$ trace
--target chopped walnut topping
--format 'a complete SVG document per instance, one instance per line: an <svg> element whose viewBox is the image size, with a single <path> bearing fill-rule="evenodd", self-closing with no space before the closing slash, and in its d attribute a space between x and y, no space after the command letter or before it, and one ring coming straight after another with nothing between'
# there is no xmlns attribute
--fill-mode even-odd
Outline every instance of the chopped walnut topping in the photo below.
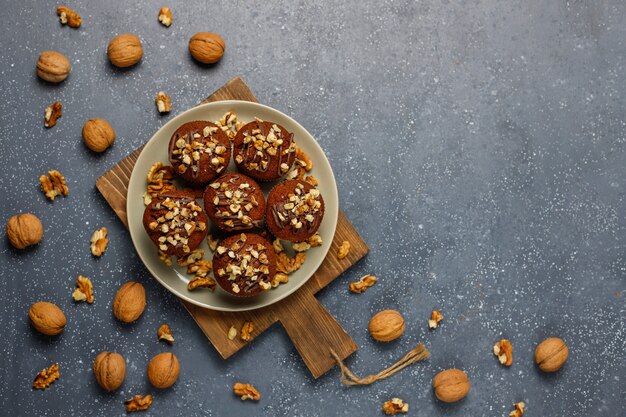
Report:
<svg viewBox="0 0 626 417"><path fill-rule="evenodd" d="M361 277L358 282L354 282L349 284L349 290L354 293L359 294L365 291L376 283L378 279L372 275L366 275Z"/></svg>
<svg viewBox="0 0 626 417"><path fill-rule="evenodd" d="M231 326L228 332L227 336L229 340L233 340L236 338L237 334L238 333L236 328L233 326Z"/></svg>
<svg viewBox="0 0 626 417"><path fill-rule="evenodd" d="M306 256L304 252L297 252L293 258L289 258L285 252L277 253L277 271L282 273L289 274L297 270L301 267L305 260Z"/></svg>
<svg viewBox="0 0 626 417"><path fill-rule="evenodd" d="M158 328L157 335L160 341L161 340L165 340L170 343L174 343L175 340L172 334L172 332L168 324L163 324Z"/></svg>
<svg viewBox="0 0 626 417"><path fill-rule="evenodd" d="M159 258L165 265L170 266L172 265L171 256L164 252L160 251L157 253L159 254Z"/></svg>
<svg viewBox="0 0 626 417"><path fill-rule="evenodd" d="M214 195L212 201L216 208L215 216L221 219L227 219L222 222L232 230L239 230L250 229L254 227L259 226L260 222L252 219L249 213L260 204L254 194L259 192L256 187L238 175L230 175L220 182L215 182L208 184L211 189L211 195Z"/></svg>
<svg viewBox="0 0 626 417"><path fill-rule="evenodd" d="M238 396L243 400L252 399L250 400L259 401L261 396L257 389L252 386L253 385L240 383L235 383L233 387L234 394Z"/></svg>
<svg viewBox="0 0 626 417"><path fill-rule="evenodd" d="M232 141L234 138L237 132L244 124L243 122L239 122L236 113L232 111L229 111L222 116L216 123L227 135Z"/></svg>
<svg viewBox="0 0 626 417"><path fill-rule="evenodd" d="M337 258L339 259L343 259L349 254L351 246L349 242L344 240L338 249L337 254Z"/></svg>
<svg viewBox="0 0 626 417"><path fill-rule="evenodd" d="M516 410L509 412L509 417L522 417L525 411L525 403L523 402L519 402L514 405L515 409Z"/></svg>
<svg viewBox="0 0 626 417"><path fill-rule="evenodd" d="M251 340L251 334L254 330L254 326L252 322L248 321L243 324L243 325L240 332L240 338L244 341L248 342L247 341Z"/></svg>
<svg viewBox="0 0 626 417"><path fill-rule="evenodd" d="M44 390L56 380L60 377L59 366L58 364L53 364L48 368L43 370L37 374L34 380L33 385L34 388Z"/></svg>
<svg viewBox="0 0 626 417"><path fill-rule="evenodd" d="M172 12L170 8L168 7L162 7L159 12L158 19L161 24L167 27L170 27L172 23Z"/></svg>
<svg viewBox="0 0 626 417"><path fill-rule="evenodd" d="M297 252L305 252L311 248L311 245L307 242L296 242L298 243L293 243L292 246L293 250Z"/></svg>
<svg viewBox="0 0 626 417"><path fill-rule="evenodd" d="M58 120L62 115L62 106L61 102L56 102L50 106L46 107L44 113L44 126L47 128L51 128L55 126Z"/></svg>
<svg viewBox="0 0 626 417"><path fill-rule="evenodd" d="M279 161L285 161L289 162L293 161L292 155L296 150L295 143L292 141L293 135L282 131L278 125L257 121L256 124L251 124L243 133L243 146L235 158L237 163L243 163L246 169L266 172L270 164L271 158L277 155L280 157ZM288 172L291 166L285 162L281 162L278 167L280 176Z"/></svg>
<svg viewBox="0 0 626 417"><path fill-rule="evenodd" d="M81 275L79 275L76 282L76 288L72 295L74 300L78 302L85 301L90 304L94 302L93 289L93 285L90 279Z"/></svg>
<svg viewBox="0 0 626 417"><path fill-rule="evenodd" d="M223 154L227 152L227 148L220 143L219 136L214 134L219 131L219 127L208 125L201 132L191 128L183 133L176 132L175 135L174 147L171 153L171 158L175 159L178 173L183 174L190 168L193 172L198 172L202 157L206 155L209 162L217 173L224 171L228 163Z"/></svg>
<svg viewBox="0 0 626 417"><path fill-rule="evenodd" d="M81 16L73 10L65 6L57 6L57 14L59 17L60 23L63 25L67 24L70 28L78 28L81 26L82 20Z"/></svg>
<svg viewBox="0 0 626 417"><path fill-rule="evenodd" d="M211 234L208 234L207 239L207 243L211 251L214 252L216 251L219 241L216 237Z"/></svg>
<svg viewBox="0 0 626 417"><path fill-rule="evenodd" d="M187 255L183 257L179 257L177 261L178 265L183 266L188 266L200 260L204 257L204 250L202 249L196 249Z"/></svg>
<svg viewBox="0 0 626 417"><path fill-rule="evenodd" d="M438 310L433 310L431 314L431 318L428 322L428 325L430 329L434 329L438 327L440 321L441 322L442 321L444 317L442 313Z"/></svg>
<svg viewBox="0 0 626 417"><path fill-rule="evenodd" d="M397 413L401 413L406 414L409 409L409 405L399 398L392 398L391 400L384 403L382 408L386 415L394 415Z"/></svg>
<svg viewBox="0 0 626 417"><path fill-rule="evenodd" d="M283 252L284 252L284 248L279 238L277 238L273 241L272 245L274 250L277 254Z"/></svg>
<svg viewBox="0 0 626 417"><path fill-rule="evenodd" d="M153 396L149 394L145 396L136 395L131 399L125 401L125 404L127 412L142 411L146 410L152 405L153 401Z"/></svg>
<svg viewBox="0 0 626 417"><path fill-rule="evenodd" d="M319 190L315 188L311 188L305 192L306 186L302 183L297 183L292 192L290 192L280 201L271 207L271 214L277 225L282 228L291 227L296 233L301 229L309 227L316 228L321 220L320 216L316 216L322 209L322 202Z"/></svg>
<svg viewBox="0 0 626 417"><path fill-rule="evenodd" d="M296 152L296 163L304 168L305 171L307 172L311 171L313 167L313 163L309 156L304 152L301 148L297 147Z"/></svg>
<svg viewBox="0 0 626 417"><path fill-rule="evenodd" d="M67 186L66 181L64 177L59 171L55 170L50 170L47 175L42 175L39 179L42 191L43 191L46 197L52 201L54 201L57 196L61 195L65 197L69 194L69 190Z"/></svg>
<svg viewBox="0 0 626 417"><path fill-rule="evenodd" d="M90 240L91 246L90 245L92 255L99 257L104 253L109 242L109 240L107 237L108 232L106 228L102 227L94 232Z"/></svg>
<svg viewBox="0 0 626 417"><path fill-rule="evenodd" d="M277 272L271 282L272 287L276 287L280 285L281 284L286 283L290 280L287 274L281 272Z"/></svg>
<svg viewBox="0 0 626 417"><path fill-rule="evenodd" d="M210 290L210 291L214 291L216 285L216 281L212 277L208 276L203 277L201 276L196 276L190 280L187 287L188 291L192 291L198 288L206 288Z"/></svg>
<svg viewBox="0 0 626 417"><path fill-rule="evenodd" d="M156 97L155 101L157 106L158 112L162 114L165 113L169 113L171 110L171 100L169 96L164 92L163 91L159 91L156 96Z"/></svg>
<svg viewBox="0 0 626 417"><path fill-rule="evenodd" d="M494 354L498 357L499 362L503 365L507 366L511 366L513 361L513 357L512 353L513 349L512 344L507 339L502 339L497 343L493 346L493 350Z"/></svg>

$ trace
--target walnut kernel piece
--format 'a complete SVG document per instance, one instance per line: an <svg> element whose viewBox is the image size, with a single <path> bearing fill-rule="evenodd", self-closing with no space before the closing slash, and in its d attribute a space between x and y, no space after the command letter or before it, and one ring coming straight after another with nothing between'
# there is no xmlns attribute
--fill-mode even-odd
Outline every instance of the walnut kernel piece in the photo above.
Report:
<svg viewBox="0 0 626 417"><path fill-rule="evenodd" d="M274 251L278 254L282 252L284 252L284 248L279 238L276 238L273 242L272 244Z"/></svg>
<svg viewBox="0 0 626 417"><path fill-rule="evenodd" d="M178 265L181 266L188 266L203 258L204 256L204 250L200 249L196 249L187 255L183 257L179 257L177 261Z"/></svg>
<svg viewBox="0 0 626 417"><path fill-rule="evenodd" d="M498 357L499 362L507 367L512 365L513 361L513 357L512 352L513 348L511 343L507 339L502 339L497 343L493 346L493 350L494 354Z"/></svg>
<svg viewBox="0 0 626 417"><path fill-rule="evenodd" d="M91 304L94 302L93 289L93 285L90 279L81 275L79 275L76 282L76 288L72 295L73 299L78 302L86 301L87 303Z"/></svg>
<svg viewBox="0 0 626 417"><path fill-rule="evenodd" d="M378 281L377 277L370 275L366 275L362 277L356 282L350 283L349 287L349 291L353 293L358 294L365 292L368 288L374 285Z"/></svg>
<svg viewBox="0 0 626 417"><path fill-rule="evenodd" d="M281 272L287 274L289 274L297 270L301 267L305 260L306 256L304 252L298 252L293 258L289 258L285 252L281 252L277 254L277 272Z"/></svg>
<svg viewBox="0 0 626 417"><path fill-rule="evenodd" d="M337 254L337 258L339 259L343 259L349 254L351 245L348 241L343 241L338 250Z"/></svg>
<svg viewBox="0 0 626 417"><path fill-rule="evenodd" d="M308 183L314 187L317 187L319 184L318 179L311 175L309 175L304 178L304 181Z"/></svg>
<svg viewBox="0 0 626 417"><path fill-rule="evenodd" d="M274 276L271 282L272 287L274 288L280 285L281 284L286 283L290 280L287 274L281 272L277 272Z"/></svg>
<svg viewBox="0 0 626 417"><path fill-rule="evenodd" d="M212 265L211 261L202 259L195 262L187 267L187 274L193 274L200 277L206 277L212 269Z"/></svg>
<svg viewBox="0 0 626 417"><path fill-rule="evenodd" d="M164 92L163 91L159 91L156 96L156 100L155 101L157 106L158 112L162 114L165 113L169 113L171 110L171 100L169 96Z"/></svg>
<svg viewBox="0 0 626 417"><path fill-rule="evenodd" d="M145 396L136 395L131 399L125 401L125 404L127 412L142 411L146 410L152 405L153 399L152 395L149 394Z"/></svg>
<svg viewBox="0 0 626 417"><path fill-rule="evenodd" d="M409 405L399 398L392 398L391 400L387 401L383 404L382 409L387 415L394 415L397 413L403 413L403 414L407 413L409 409Z"/></svg>
<svg viewBox="0 0 626 417"><path fill-rule="evenodd" d="M239 121L235 112L229 111L224 114L219 120L215 122L229 138L233 141L235 136L237 132L245 123Z"/></svg>
<svg viewBox="0 0 626 417"><path fill-rule="evenodd" d="M243 400L247 400L248 399L256 401L260 400L261 396L259 392L256 388L249 384L245 384L236 382L233 387L234 394L238 396Z"/></svg>
<svg viewBox="0 0 626 417"><path fill-rule="evenodd" d="M214 252L216 251L219 241L216 237L211 234L208 234L207 239L207 243L211 251Z"/></svg>
<svg viewBox="0 0 626 417"><path fill-rule="evenodd" d="M52 128L56 125L57 121L62 115L62 103L57 101L51 105L45 108L44 115L44 127L48 128Z"/></svg>
<svg viewBox="0 0 626 417"><path fill-rule="evenodd" d="M168 7L162 7L159 12L158 19L160 23L166 27L170 27L172 23L172 12L170 8Z"/></svg>
<svg viewBox="0 0 626 417"><path fill-rule="evenodd" d="M45 195L49 200L54 201L57 196L61 195L65 197L69 194L69 189L67 186L66 181L64 177L59 171L55 170L49 170L47 176L45 175L40 176L39 180L40 182L41 188Z"/></svg>
<svg viewBox="0 0 626 417"><path fill-rule="evenodd" d="M60 377L59 366L58 364L53 364L48 368L43 370L37 374L34 380L33 385L34 388L44 390L56 380Z"/></svg>
<svg viewBox="0 0 626 417"><path fill-rule="evenodd" d="M509 413L509 417L522 417L525 411L525 403L523 402L519 402L514 405L515 409Z"/></svg>
<svg viewBox="0 0 626 417"><path fill-rule="evenodd" d="M198 288L207 288L211 291L214 291L216 287L216 282L212 277L208 276L204 277L200 276L196 276L190 280L187 287L188 291L192 291Z"/></svg>
<svg viewBox="0 0 626 417"><path fill-rule="evenodd" d="M252 322L248 321L243 324L243 325L240 332L240 338L244 341L248 342L247 341L251 340L251 334L254 330L254 326Z"/></svg>
<svg viewBox="0 0 626 417"><path fill-rule="evenodd" d="M159 328L157 332L157 333L159 340L165 340L170 343L174 343L175 340L172 334L172 332L170 328L167 324L162 324Z"/></svg>
<svg viewBox="0 0 626 417"><path fill-rule="evenodd" d="M60 23L63 25L67 24L70 28L78 28L81 26L82 20L81 16L73 10L68 7L62 5L57 7L57 14L59 17Z"/></svg>
<svg viewBox="0 0 626 417"><path fill-rule="evenodd" d="M304 152L301 148L297 147L296 152L296 163L303 167L306 172L307 172L311 171L313 167L313 163L309 156Z"/></svg>
<svg viewBox="0 0 626 417"><path fill-rule="evenodd" d="M108 232L106 228L102 227L94 232L90 240L91 246L90 245L92 255L99 257L104 253L109 242L109 240L107 237Z"/></svg>
<svg viewBox="0 0 626 417"><path fill-rule="evenodd" d="M233 326L231 326L229 330L227 335L229 340L233 340L236 338L237 334L237 329Z"/></svg>
<svg viewBox="0 0 626 417"><path fill-rule="evenodd" d="M160 251L159 252L159 258L165 265L170 266L172 265L171 256L164 252Z"/></svg>
<svg viewBox="0 0 626 417"><path fill-rule="evenodd" d="M312 247L317 247L322 245L323 243L323 241L319 233L315 233L314 235L307 239L307 243Z"/></svg>
<svg viewBox="0 0 626 417"><path fill-rule="evenodd" d="M311 246L308 242L304 241L306 242L301 242L293 243L292 246L293 250L297 252L304 252L310 249L312 247Z"/></svg>
<svg viewBox="0 0 626 417"><path fill-rule="evenodd" d="M440 322L443 320L444 316L439 310L433 310L431 314L431 318L432 319L428 320L428 325L430 329L434 329L438 327Z"/></svg>

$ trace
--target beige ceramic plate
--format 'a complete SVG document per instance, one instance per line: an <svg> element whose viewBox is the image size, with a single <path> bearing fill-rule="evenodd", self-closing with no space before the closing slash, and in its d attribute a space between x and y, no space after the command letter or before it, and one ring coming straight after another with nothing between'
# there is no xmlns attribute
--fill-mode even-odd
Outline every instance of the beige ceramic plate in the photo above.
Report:
<svg viewBox="0 0 626 417"><path fill-rule="evenodd" d="M293 119L279 111L261 104L243 101L223 101L201 105L189 110L174 118L157 131L143 149L132 172L128 189L127 209L129 229L133 243L141 259L153 276L164 286L175 295L198 306L221 311L244 311L263 307L281 300L301 287L316 271L326 256L336 229L338 217L338 194L332 169L323 151L311 134ZM191 276L186 273L186 268L177 266L173 257L173 266L167 266L159 260L157 249L144 231L142 220L144 209L143 196L146 186L146 173L157 160L169 165L167 154L169 140L174 131L182 124L190 121L199 120L216 121L228 111L235 111L240 121L247 122L252 121L255 117L278 123L294 134L295 141L312 160L315 166L310 174L319 180L319 188L325 203L325 214L319 232L323 240L323 245L309 250L306 255L306 261L300 269L289 276L289 282L255 297L247 299L237 298L228 294L219 287L212 293L205 289L198 289L192 292L187 290L187 284ZM205 259L212 259L212 254L205 240L202 247L205 251ZM275 184L270 183L263 186L265 193ZM235 171L233 160L227 171ZM211 232L215 232L215 228L211 226Z"/></svg>

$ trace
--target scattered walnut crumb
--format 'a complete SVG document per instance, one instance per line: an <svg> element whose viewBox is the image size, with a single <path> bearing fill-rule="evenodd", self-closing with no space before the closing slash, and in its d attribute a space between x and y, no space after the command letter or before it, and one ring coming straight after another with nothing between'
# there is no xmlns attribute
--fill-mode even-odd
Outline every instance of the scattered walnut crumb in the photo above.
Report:
<svg viewBox="0 0 626 417"><path fill-rule="evenodd" d="M211 251L214 252L216 251L219 241L216 237L211 234L208 234L207 239L207 243Z"/></svg>
<svg viewBox="0 0 626 417"><path fill-rule="evenodd" d="M315 233L315 234L308 239L307 238L307 243L312 247L317 247L322 245L323 243L323 241L319 233Z"/></svg>
<svg viewBox="0 0 626 417"><path fill-rule="evenodd" d="M61 102L55 102L50 106L46 107L44 113L44 126L47 128L51 128L55 126L59 118L62 117L62 106Z"/></svg>
<svg viewBox="0 0 626 417"><path fill-rule="evenodd" d="M165 340L170 343L174 343L175 340L172 334L171 328L167 324L163 323L158 329L157 333L159 340Z"/></svg>
<svg viewBox="0 0 626 417"><path fill-rule="evenodd" d="M109 240L107 237L108 232L106 228L103 227L93 232L90 240L91 246L90 245L92 255L99 257L104 253L109 242Z"/></svg>
<svg viewBox="0 0 626 417"><path fill-rule="evenodd" d="M285 252L281 252L277 254L277 272L281 272L287 274L289 274L299 269L305 261L306 257L305 253L301 252L296 253L293 258L289 258Z"/></svg>
<svg viewBox="0 0 626 417"><path fill-rule="evenodd" d="M43 370L37 374L34 380L33 385L34 388L44 390L60 377L59 366L58 364L53 364L48 368Z"/></svg>
<svg viewBox="0 0 626 417"><path fill-rule="evenodd" d="M522 417L525 411L525 403L523 402L519 402L514 405L515 409L516 410L509 412L509 417Z"/></svg>
<svg viewBox="0 0 626 417"><path fill-rule="evenodd" d="M203 277L201 276L196 276L190 280L187 287L188 291L192 291L198 288L206 288L210 290L210 291L214 291L216 287L216 281L212 277L208 276Z"/></svg>
<svg viewBox="0 0 626 417"><path fill-rule="evenodd" d="M238 333L236 328L233 326L231 326L229 330L227 335L229 340L233 340L236 338L237 334Z"/></svg>
<svg viewBox="0 0 626 417"><path fill-rule="evenodd" d="M438 310L433 310L431 314L431 318L432 319L428 320L428 325L430 329L434 329L438 327L440 322L442 321L444 317L442 313Z"/></svg>
<svg viewBox="0 0 626 417"><path fill-rule="evenodd" d="M254 330L254 326L252 322L248 321L243 324L243 325L240 332L240 338L244 341L248 342L247 341L251 340L251 334Z"/></svg>
<svg viewBox="0 0 626 417"><path fill-rule="evenodd" d="M166 253L162 251L159 251L159 258L165 265L170 266L172 265L171 256Z"/></svg>
<svg viewBox="0 0 626 417"><path fill-rule="evenodd" d="M370 275L366 275L362 277L356 282L350 283L349 287L349 291L358 294L365 292L368 288L374 285L378 281L377 277Z"/></svg>
<svg viewBox="0 0 626 417"><path fill-rule="evenodd" d="M125 401L125 404L127 412L142 411L147 410L153 403L153 396L149 394L145 396L136 395L131 399Z"/></svg>
<svg viewBox="0 0 626 417"><path fill-rule="evenodd" d="M277 238L273 241L272 245L274 250L277 254L283 252L284 252L284 248L279 238Z"/></svg>
<svg viewBox="0 0 626 417"><path fill-rule="evenodd" d="M169 113L171 110L171 100L169 96L163 91L159 91L156 96L156 97L155 101L157 106L158 112L162 114L165 113Z"/></svg>
<svg viewBox="0 0 626 417"><path fill-rule="evenodd" d="M212 269L212 263L208 260L200 259L187 267L187 274L193 274L200 277L206 277Z"/></svg>
<svg viewBox="0 0 626 417"><path fill-rule="evenodd" d="M409 405L400 398L392 398L391 400L387 401L383 404L382 410L388 415L394 415L397 413L401 413L406 414L409 409Z"/></svg>
<svg viewBox="0 0 626 417"><path fill-rule="evenodd" d="M351 246L349 242L344 240L338 249L337 256L338 259L343 259L349 254Z"/></svg>
<svg viewBox="0 0 626 417"><path fill-rule="evenodd" d="M46 197L52 201L54 201L57 196L61 195L65 197L69 194L69 190L67 186L66 181L64 177L59 171L55 170L50 170L47 175L42 175L39 179L42 191L43 191Z"/></svg>
<svg viewBox="0 0 626 417"><path fill-rule="evenodd" d="M81 16L73 10L68 7L61 5L57 7L57 14L59 17L60 23L63 25L67 24L70 28L78 28L81 26L82 20Z"/></svg>
<svg viewBox="0 0 626 417"><path fill-rule="evenodd" d="M312 247L311 246L308 242L304 241L306 242L296 242L292 244L292 247L294 251L299 252L304 252L310 249Z"/></svg>
<svg viewBox="0 0 626 417"><path fill-rule="evenodd" d="M79 275L76 282L76 288L72 295L74 300L78 302L85 301L90 304L94 302L93 289L93 285L90 279L81 275Z"/></svg>
<svg viewBox="0 0 626 417"><path fill-rule="evenodd" d="M261 396L256 388L249 384L235 383L233 387L234 394L238 396L243 400L252 399L250 400L259 401Z"/></svg>
<svg viewBox="0 0 626 417"><path fill-rule="evenodd" d="M289 278L287 274L281 272L277 272L274 276L271 282L272 287L276 287L283 283L287 283L289 280Z"/></svg>
<svg viewBox="0 0 626 417"><path fill-rule="evenodd" d="M493 352L498 358L499 362L503 365L508 367L512 365L513 359L512 353L513 349L512 344L507 339L502 339L493 346Z"/></svg>
<svg viewBox="0 0 626 417"><path fill-rule="evenodd" d="M200 249L196 249L187 255L182 257L178 258L177 262L179 266L188 266L203 258L204 256L204 250Z"/></svg>
<svg viewBox="0 0 626 417"><path fill-rule="evenodd" d="M161 24L167 27L170 27L172 23L173 19L172 18L172 12L170 8L168 7L162 7L159 12L158 19Z"/></svg>

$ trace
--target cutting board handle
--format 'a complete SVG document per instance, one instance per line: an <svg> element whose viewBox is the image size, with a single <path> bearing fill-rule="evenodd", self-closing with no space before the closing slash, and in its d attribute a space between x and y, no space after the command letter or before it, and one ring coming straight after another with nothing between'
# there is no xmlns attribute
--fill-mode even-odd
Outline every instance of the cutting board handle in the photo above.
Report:
<svg viewBox="0 0 626 417"><path fill-rule="evenodd" d="M279 304L280 310L277 316L285 329L297 350L314 377L317 378L332 368L336 363L330 354L330 349L334 350L342 360L357 350L357 346L350 336L336 320L315 297L312 293L303 288L290 296L286 301Z"/></svg>

